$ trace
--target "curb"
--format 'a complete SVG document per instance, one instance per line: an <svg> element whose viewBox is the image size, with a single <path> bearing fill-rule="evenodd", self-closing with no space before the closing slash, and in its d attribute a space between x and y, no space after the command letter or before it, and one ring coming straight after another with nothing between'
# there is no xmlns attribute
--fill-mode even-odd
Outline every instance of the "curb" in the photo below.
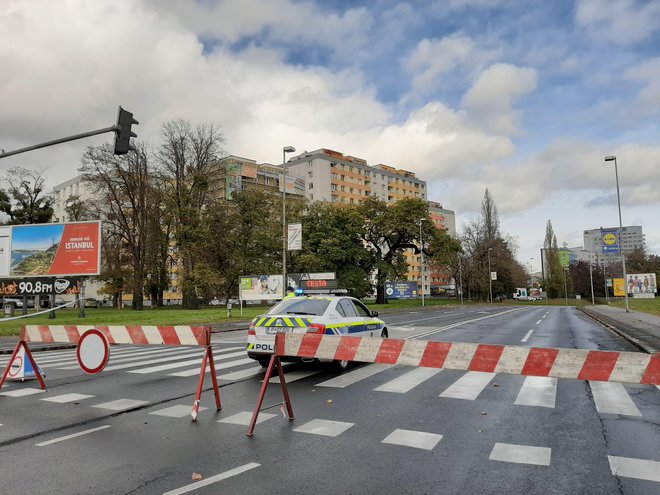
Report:
<svg viewBox="0 0 660 495"><path fill-rule="evenodd" d="M654 348L648 346L641 342L637 339L631 336L627 333L612 325L604 321L595 315L591 313L580 307L577 307L580 311L590 317L634 346L643 352L649 354L653 354L659 352Z"/></svg>

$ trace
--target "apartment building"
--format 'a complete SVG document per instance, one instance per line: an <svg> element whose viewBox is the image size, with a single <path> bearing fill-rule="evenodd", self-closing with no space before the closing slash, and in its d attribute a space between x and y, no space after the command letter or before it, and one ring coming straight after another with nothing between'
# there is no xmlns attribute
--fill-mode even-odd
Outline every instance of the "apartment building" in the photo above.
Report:
<svg viewBox="0 0 660 495"><path fill-rule="evenodd" d="M92 190L82 180L82 174L53 187L51 195L54 199L53 210L53 222L66 222L71 221L66 212L67 201L73 197L77 197L82 201L91 200L94 196Z"/></svg>

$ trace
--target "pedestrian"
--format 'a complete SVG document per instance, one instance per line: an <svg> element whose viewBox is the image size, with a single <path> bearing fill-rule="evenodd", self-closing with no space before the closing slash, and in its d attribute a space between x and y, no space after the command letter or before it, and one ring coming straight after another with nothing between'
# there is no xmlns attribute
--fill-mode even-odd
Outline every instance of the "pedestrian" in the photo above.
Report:
<svg viewBox="0 0 660 495"><path fill-rule="evenodd" d="M295 293L293 287L289 286L288 286L286 290L286 293L285 298L295 297Z"/></svg>

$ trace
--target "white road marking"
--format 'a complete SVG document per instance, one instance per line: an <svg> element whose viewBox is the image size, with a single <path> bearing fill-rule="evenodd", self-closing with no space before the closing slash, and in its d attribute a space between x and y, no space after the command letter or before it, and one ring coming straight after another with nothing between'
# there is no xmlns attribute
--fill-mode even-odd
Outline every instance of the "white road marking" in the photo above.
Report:
<svg viewBox="0 0 660 495"><path fill-rule="evenodd" d="M315 419L311 421L293 430L293 431L298 432L320 435L325 436L336 437L354 425L354 423L341 422L319 419Z"/></svg>
<svg viewBox="0 0 660 495"><path fill-rule="evenodd" d="M245 426L249 426L253 413L248 411L243 411L223 419L216 421L219 423L224 423ZM259 424L272 418L276 416L276 414L260 412L256 424Z"/></svg>
<svg viewBox="0 0 660 495"><path fill-rule="evenodd" d="M192 407L191 405L177 405L148 413L151 415L163 416L166 417L179 418L187 416L190 416ZM199 407L200 412L209 408L206 407Z"/></svg>
<svg viewBox="0 0 660 495"><path fill-rule="evenodd" d="M546 318L547 314L544 314L542 317L543 319Z"/></svg>
<svg viewBox="0 0 660 495"><path fill-rule="evenodd" d="M148 374L166 370L185 367L197 364L197 365L201 365L203 355L195 359L171 363L128 371L129 373L144 374ZM245 356L245 351L238 351L238 352L227 354L217 358L214 357L214 362L224 359L241 356ZM198 375L200 371L199 366L198 368L177 373L175 376L187 376ZM249 361L241 360L240 363L251 362ZM207 371L209 367L207 363Z"/></svg>
<svg viewBox="0 0 660 495"><path fill-rule="evenodd" d="M589 381L590 384L596 408L599 413L617 414L633 416L641 416L640 412L625 389L624 385L620 383L616 383L593 381Z"/></svg>
<svg viewBox="0 0 660 495"><path fill-rule="evenodd" d="M264 374L266 370L260 366L258 367L234 372L224 375L217 375L217 379L227 381L238 380Z"/></svg>
<svg viewBox="0 0 660 495"><path fill-rule="evenodd" d="M412 337L413 340L428 336L433 334L451 329L463 325L503 315L512 312L521 311L527 308L515 308L509 310L503 311L485 316L459 322L442 327L436 328L430 331L422 333Z"/></svg>
<svg viewBox="0 0 660 495"><path fill-rule="evenodd" d="M475 400L478 396L494 377L497 373L477 372L470 371L465 374L438 396L449 398L456 398L468 400Z"/></svg>
<svg viewBox="0 0 660 495"><path fill-rule="evenodd" d="M432 450L442 438L444 436L426 432L398 429L397 429L380 442L382 443L399 445L426 450Z"/></svg>
<svg viewBox="0 0 660 495"><path fill-rule="evenodd" d="M416 368L374 389L375 391L379 391L397 393L405 393L420 384L439 373L442 369L432 368Z"/></svg>
<svg viewBox="0 0 660 495"><path fill-rule="evenodd" d="M104 371L108 371L119 370L154 364L166 362L170 362L174 360L180 359L191 358L197 356L200 363L203 356L204 351L200 349L195 352L191 353L183 354L179 354L175 356L171 356L163 357L155 359L150 359L143 361L134 362L107 366Z"/></svg>
<svg viewBox="0 0 660 495"><path fill-rule="evenodd" d="M249 463L217 475L212 476L197 482L164 493L163 495L181 495L193 491L197 489L237 475L260 466L262 464L254 463Z"/></svg>
<svg viewBox="0 0 660 495"><path fill-rule="evenodd" d="M501 443L496 443L488 459L521 464L528 464L549 466L551 458L551 448Z"/></svg>
<svg viewBox="0 0 660 495"><path fill-rule="evenodd" d="M650 481L660 482L660 462L652 460L648 460L631 458L614 456L608 456L608 460L610 465L611 471L613 475Z"/></svg>
<svg viewBox="0 0 660 495"><path fill-rule="evenodd" d="M286 383L289 383L300 380L305 378L319 373L321 371L307 371L301 370L299 371L295 371L285 374L285 379ZM280 376L276 375L270 379L268 383L280 383L279 377Z"/></svg>
<svg viewBox="0 0 660 495"><path fill-rule="evenodd" d="M391 367L391 365L379 364L371 364L343 374L329 380L316 384L316 386L339 388L344 388L383 371Z"/></svg>
<svg viewBox="0 0 660 495"><path fill-rule="evenodd" d="M530 329L521 341L522 342L527 342L527 341L533 332L535 330L531 329Z"/></svg>
<svg viewBox="0 0 660 495"><path fill-rule="evenodd" d="M215 369L226 369L251 362L254 362L254 360L246 358L219 364L218 362L225 359L242 356L246 356L245 351L240 351L228 354L218 357L214 356ZM191 369L169 374L168 376L172 376L185 377L199 375L200 371L200 367L198 366ZM207 364L205 372L211 371L208 363ZM201 358L196 364L201 365ZM131 371L134 373L138 373L138 371Z"/></svg>
<svg viewBox="0 0 660 495"><path fill-rule="evenodd" d="M99 427L83 431L73 434L43 442L35 444L35 445L40 447L45 446L64 441L81 436L86 435L91 433L109 428L111 428L111 425L104 425Z"/></svg>
<svg viewBox="0 0 660 495"><path fill-rule="evenodd" d="M91 395L72 393L51 397L40 399L44 401L59 403L64 403L73 402L95 397L94 395Z"/></svg>
<svg viewBox="0 0 660 495"><path fill-rule="evenodd" d="M111 365L136 361L146 359L144 358L150 359L155 356L161 357L166 355L170 358L176 358L177 355L182 352L181 350L171 349L158 349L158 350L135 352L118 356L111 351L109 361ZM42 367L47 368L56 368L64 370L69 370L78 369L79 365L77 359L63 361L51 362ZM190 353L190 347L185 351Z"/></svg>
<svg viewBox="0 0 660 495"><path fill-rule="evenodd" d="M147 404L148 401L135 400L131 399L121 399L109 402L95 405L90 407L119 411L128 409L142 405Z"/></svg>
<svg viewBox="0 0 660 495"><path fill-rule="evenodd" d="M4 396L15 397L21 397L45 392L45 390L33 388L21 388L23 389L18 389L0 393L0 395Z"/></svg>
<svg viewBox="0 0 660 495"><path fill-rule="evenodd" d="M557 386L557 379L553 378L533 376L527 376L521 389L514 403L520 405L554 408L555 406Z"/></svg>
<svg viewBox="0 0 660 495"><path fill-rule="evenodd" d="M537 325L541 323L542 320L538 320L536 323Z"/></svg>
<svg viewBox="0 0 660 495"><path fill-rule="evenodd" d="M413 331L417 328L416 327L410 326L388 326L389 330L394 331L399 331L406 332Z"/></svg>

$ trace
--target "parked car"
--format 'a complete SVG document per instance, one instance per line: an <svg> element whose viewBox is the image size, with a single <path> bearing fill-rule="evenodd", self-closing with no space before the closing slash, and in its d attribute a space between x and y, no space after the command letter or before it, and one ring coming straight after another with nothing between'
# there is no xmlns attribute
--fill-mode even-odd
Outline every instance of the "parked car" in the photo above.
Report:
<svg viewBox="0 0 660 495"><path fill-rule="evenodd" d="M93 298L86 298L85 301L85 305L84 303L85 308L98 308L99 306L99 302L97 299Z"/></svg>

